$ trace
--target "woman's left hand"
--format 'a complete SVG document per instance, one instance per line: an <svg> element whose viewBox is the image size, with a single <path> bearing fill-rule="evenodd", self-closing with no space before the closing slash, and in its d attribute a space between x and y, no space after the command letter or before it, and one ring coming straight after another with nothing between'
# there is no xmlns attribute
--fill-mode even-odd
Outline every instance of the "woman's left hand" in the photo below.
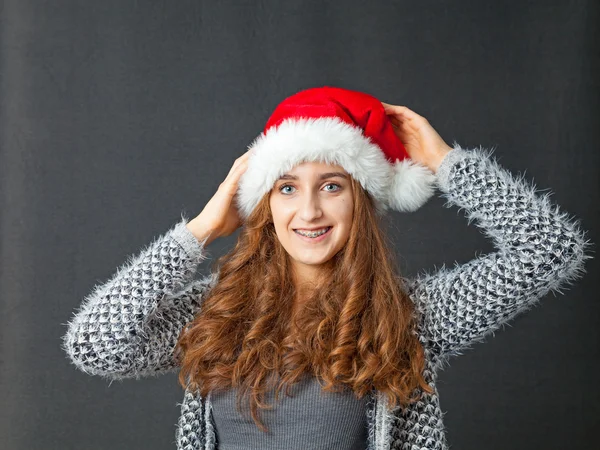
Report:
<svg viewBox="0 0 600 450"><path fill-rule="evenodd" d="M446 154L452 150L429 123L427 119L421 116L415 112L404 106L392 105L381 102L391 122L396 134L405 147L411 159L424 165L435 173Z"/></svg>

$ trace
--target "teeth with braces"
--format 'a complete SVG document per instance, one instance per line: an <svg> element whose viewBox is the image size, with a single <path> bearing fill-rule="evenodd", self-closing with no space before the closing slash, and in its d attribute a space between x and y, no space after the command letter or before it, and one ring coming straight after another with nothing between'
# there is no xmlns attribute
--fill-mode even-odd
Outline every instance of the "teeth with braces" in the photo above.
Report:
<svg viewBox="0 0 600 450"><path fill-rule="evenodd" d="M329 232L329 227L325 229L323 230L325 231L315 232L308 232L308 233L300 231L301 230L296 230L296 232L304 236L310 237L314 237L312 238L325 234L328 230Z"/></svg>

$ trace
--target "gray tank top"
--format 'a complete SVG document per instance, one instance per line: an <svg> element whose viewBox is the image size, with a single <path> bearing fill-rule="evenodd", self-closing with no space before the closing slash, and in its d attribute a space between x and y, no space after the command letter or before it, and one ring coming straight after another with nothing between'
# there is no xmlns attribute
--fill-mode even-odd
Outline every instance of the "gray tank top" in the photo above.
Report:
<svg viewBox="0 0 600 450"><path fill-rule="evenodd" d="M259 417L268 429L267 433L260 430L251 418L247 397L242 403L244 416L236 408L236 389L211 393L212 413L215 425L219 450L248 450L313 449L366 450L368 441L367 408L368 395L359 400L348 387L342 392L324 392L316 378L312 376L304 376L302 380L292 386L290 390L294 397L287 396L284 389L280 392L278 400L270 410L259 409ZM275 394L271 392L266 395L269 404L273 404Z"/></svg>

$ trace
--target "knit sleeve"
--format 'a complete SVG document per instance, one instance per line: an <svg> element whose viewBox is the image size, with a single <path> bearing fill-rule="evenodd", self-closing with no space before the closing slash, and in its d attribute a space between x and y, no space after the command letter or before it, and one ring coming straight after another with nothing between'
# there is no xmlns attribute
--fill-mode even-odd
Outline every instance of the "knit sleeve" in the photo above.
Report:
<svg viewBox="0 0 600 450"><path fill-rule="evenodd" d="M201 300L217 276L212 275L197 281L192 281L198 264L206 258L203 242L198 241L186 227L187 220L182 214L182 220L127 261L105 284L96 287L85 299L68 324L62 347L76 367L89 374L102 376L111 379L133 378L164 373L178 366L173 353L180 332L186 323L190 322L199 309Z"/></svg>
<svg viewBox="0 0 600 450"><path fill-rule="evenodd" d="M527 310L549 292L559 292L584 274L584 261L592 257L586 254L591 242L587 241L578 221L571 218L550 201L550 194L538 195L535 186L515 177L492 158L492 152L481 148L466 150L455 144L454 148L443 160L436 175L437 185L442 192L441 197L447 200L446 207L454 205L465 211L469 224L472 220L493 242L497 250L450 269L444 266L433 273L424 273L406 282L420 316L421 336L435 356L442 356L441 361L479 341L522 312Z"/></svg>

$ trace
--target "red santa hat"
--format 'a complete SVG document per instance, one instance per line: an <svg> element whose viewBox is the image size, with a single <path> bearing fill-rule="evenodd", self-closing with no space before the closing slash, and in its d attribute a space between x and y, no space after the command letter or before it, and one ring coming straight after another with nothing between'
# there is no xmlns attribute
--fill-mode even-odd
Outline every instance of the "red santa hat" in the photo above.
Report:
<svg viewBox="0 0 600 450"><path fill-rule="evenodd" d="M409 212L419 209L434 193L435 175L430 169L410 159L405 147L396 135L382 104L377 98L365 93L341 88L325 86L303 90L287 98L279 104L267 122L263 131L247 148L253 151L249 156L247 169L240 179L236 199L240 214L244 219L248 217L264 195L270 191L279 177L302 162L315 161L340 165L373 196L378 214L384 213L388 209Z"/></svg>

